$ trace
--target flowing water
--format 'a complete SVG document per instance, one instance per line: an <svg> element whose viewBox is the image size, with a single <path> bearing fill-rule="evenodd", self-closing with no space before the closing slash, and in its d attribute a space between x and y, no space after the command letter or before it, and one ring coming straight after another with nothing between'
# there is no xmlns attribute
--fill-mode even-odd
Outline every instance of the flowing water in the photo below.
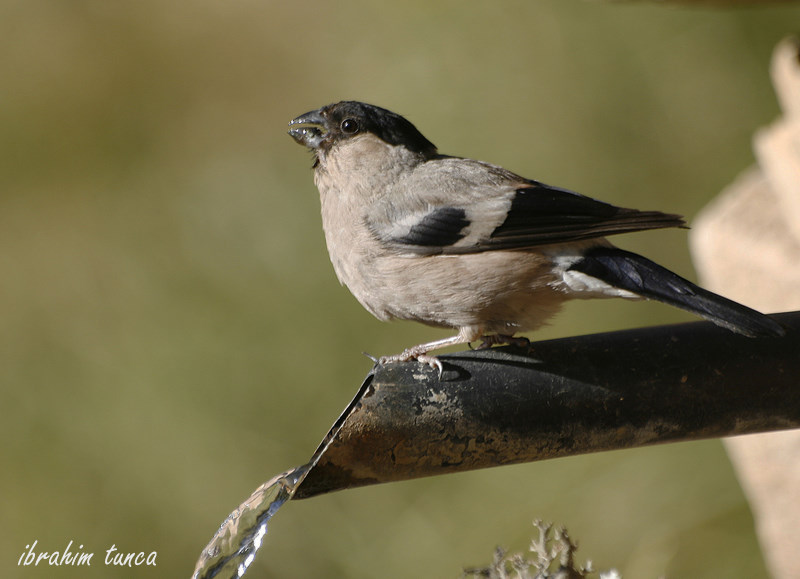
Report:
<svg viewBox="0 0 800 579"><path fill-rule="evenodd" d="M297 488L313 465L310 463L276 476L256 489L250 497L228 516L210 542L203 550L197 564L192 579L231 578L242 578L253 561L267 531L267 523L283 504L292 498Z"/></svg>
<svg viewBox="0 0 800 579"><path fill-rule="evenodd" d="M267 524L277 511L292 498L310 470L317 464L329 446L333 443L350 413L357 406L372 382L372 371L367 377L355 397L332 427L314 454L310 462L274 477L257 488L252 495L227 517L199 557L192 579L234 579L243 577L256 555L267 532Z"/></svg>

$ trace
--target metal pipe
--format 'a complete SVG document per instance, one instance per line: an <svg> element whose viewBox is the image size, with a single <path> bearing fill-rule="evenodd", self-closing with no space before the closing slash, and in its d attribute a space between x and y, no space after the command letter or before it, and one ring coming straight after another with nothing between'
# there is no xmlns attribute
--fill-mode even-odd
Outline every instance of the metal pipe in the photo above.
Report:
<svg viewBox="0 0 800 579"><path fill-rule="evenodd" d="M412 362L376 366L312 458L310 470L293 497L302 498L353 487L592 452L800 427L800 311L773 316L788 329L782 338L746 338L704 322L646 328L532 343L529 354L513 346L443 355L444 375L440 381L435 371Z"/></svg>

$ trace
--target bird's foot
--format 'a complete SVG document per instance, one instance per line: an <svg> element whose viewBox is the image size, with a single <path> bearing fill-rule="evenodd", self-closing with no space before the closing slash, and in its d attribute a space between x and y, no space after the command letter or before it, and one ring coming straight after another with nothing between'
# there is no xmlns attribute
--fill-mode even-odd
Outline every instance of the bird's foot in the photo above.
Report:
<svg viewBox="0 0 800 579"><path fill-rule="evenodd" d="M523 337L517 337L510 335L494 334L483 337L480 345L475 349L480 350L488 349L494 345L511 345L528 350L530 349L530 339Z"/></svg>
<svg viewBox="0 0 800 579"><path fill-rule="evenodd" d="M384 356L379 359L380 365L396 362L405 362L415 360L418 362L426 365L437 371L440 381L443 374L443 366L440 360L436 357L427 354L427 350L422 350L418 347L413 347L407 349L400 354L389 356Z"/></svg>

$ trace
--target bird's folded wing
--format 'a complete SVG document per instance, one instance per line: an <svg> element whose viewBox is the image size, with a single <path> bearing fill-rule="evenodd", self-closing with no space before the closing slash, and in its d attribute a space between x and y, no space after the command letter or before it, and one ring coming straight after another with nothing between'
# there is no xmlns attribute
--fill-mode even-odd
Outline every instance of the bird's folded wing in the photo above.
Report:
<svg viewBox="0 0 800 579"><path fill-rule="evenodd" d="M493 250L524 249L544 245L577 241L642 230L686 226L681 216L654 211L641 211L618 207L566 190L523 179L498 167L466 159L447 158L446 162L420 171L374 205L368 215L368 226L380 240L402 252L425 255L478 253Z"/></svg>

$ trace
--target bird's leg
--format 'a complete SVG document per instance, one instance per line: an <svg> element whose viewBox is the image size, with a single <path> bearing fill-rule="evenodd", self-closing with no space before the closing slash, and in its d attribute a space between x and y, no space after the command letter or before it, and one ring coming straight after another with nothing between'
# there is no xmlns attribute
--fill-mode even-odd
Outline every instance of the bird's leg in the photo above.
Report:
<svg viewBox="0 0 800 579"><path fill-rule="evenodd" d="M530 347L530 339L523 337L516 337L512 335L496 334L493 334L483 337L481 343L477 349L480 350L487 349L494 345L503 345L507 344L522 348L529 349Z"/></svg>
<svg viewBox="0 0 800 579"><path fill-rule="evenodd" d="M467 343L480 337L480 334L476 335L474 330L468 330L462 329L457 335L442 339L426 343L421 344L408 348L399 354L390 356L384 356L379 359L379 364L385 364L395 362L404 362L412 360L416 360L421 363L425 364L438 371L440 380L443 373L443 366L436 356L427 355L430 351L458 344Z"/></svg>

